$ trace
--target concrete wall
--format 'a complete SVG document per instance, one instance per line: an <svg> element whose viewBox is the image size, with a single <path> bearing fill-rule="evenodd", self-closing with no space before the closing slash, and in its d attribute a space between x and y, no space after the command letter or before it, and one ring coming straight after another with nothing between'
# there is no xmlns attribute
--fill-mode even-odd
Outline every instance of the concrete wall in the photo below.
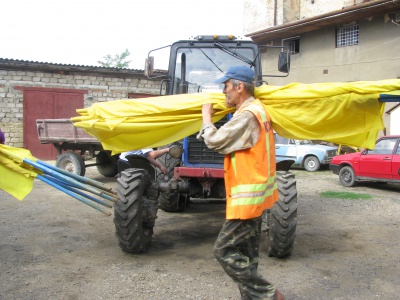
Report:
<svg viewBox="0 0 400 300"><path fill-rule="evenodd" d="M340 10L343 8L367 2L378 2L381 0L298 0L244 0L244 12L245 16L244 21L244 33L245 35L276 26L296 21L307 18L311 18L316 16L334 11Z"/></svg>
<svg viewBox="0 0 400 300"><path fill-rule="evenodd" d="M88 94L84 97L84 106L88 107L96 102L109 101L126 98L128 98L128 93L159 94L160 85L160 81L151 81L142 75L121 77L106 76L93 72L60 72L63 73L69 73L68 75L52 72L40 71L42 72L8 69L0 66L0 127L5 135L7 145L18 147L23 147L23 91L14 89L15 86L22 86L52 88L81 89L88 90Z"/></svg>
<svg viewBox="0 0 400 300"><path fill-rule="evenodd" d="M244 21L244 35L275 26L302 19L311 17L328 12L341 9L344 1L338 0L334 1L330 0L316 0L313 4L311 0L302 0L304 1L296 0L244 0L244 7L245 16Z"/></svg>
<svg viewBox="0 0 400 300"><path fill-rule="evenodd" d="M287 78L281 79L270 79L270 84L279 85L286 84L292 82L312 83L317 82L328 82L337 81L341 82L367 80L376 80L396 78L400 78L400 27L391 22L385 21L384 16L378 16L370 20L366 20L355 23L359 25L359 45L336 48L335 39L335 27L330 27L306 33L300 35L300 53L291 56L291 69L290 74ZM269 61L267 56L263 56L263 70L268 68L268 66L275 66L275 62ZM274 40L273 44L280 45L282 40Z"/></svg>

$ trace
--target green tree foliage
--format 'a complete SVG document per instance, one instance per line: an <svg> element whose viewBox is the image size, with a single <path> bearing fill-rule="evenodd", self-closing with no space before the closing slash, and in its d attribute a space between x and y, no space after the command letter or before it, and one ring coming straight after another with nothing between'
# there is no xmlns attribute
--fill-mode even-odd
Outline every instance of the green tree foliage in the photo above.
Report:
<svg viewBox="0 0 400 300"><path fill-rule="evenodd" d="M99 64L103 67L109 67L124 68L128 68L131 61L126 61L126 59L130 54L129 50L127 48L125 51L120 54L116 54L113 56L109 54L103 57L104 61L98 61Z"/></svg>

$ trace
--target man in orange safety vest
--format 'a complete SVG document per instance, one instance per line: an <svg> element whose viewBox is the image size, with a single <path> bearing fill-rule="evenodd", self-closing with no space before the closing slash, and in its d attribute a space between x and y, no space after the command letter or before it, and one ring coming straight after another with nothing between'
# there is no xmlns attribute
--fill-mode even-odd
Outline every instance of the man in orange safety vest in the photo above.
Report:
<svg viewBox="0 0 400 300"><path fill-rule="evenodd" d="M214 83L224 84L223 92L226 98L226 106L231 107L236 107L236 111L231 119L224 125L218 129L212 124L212 117L214 113L213 104L206 104L202 106L203 125L197 138L204 141L207 147L225 155L224 163L226 198L226 220L214 245L214 252L215 256L228 275L238 284L242 299L284 299L283 295L268 281L257 273L261 232L262 215L265 210L272 207L278 198L278 194L276 178L275 151L274 136L270 118L260 101L254 98L254 72L251 68L244 66L234 66L229 68L225 75Z"/></svg>

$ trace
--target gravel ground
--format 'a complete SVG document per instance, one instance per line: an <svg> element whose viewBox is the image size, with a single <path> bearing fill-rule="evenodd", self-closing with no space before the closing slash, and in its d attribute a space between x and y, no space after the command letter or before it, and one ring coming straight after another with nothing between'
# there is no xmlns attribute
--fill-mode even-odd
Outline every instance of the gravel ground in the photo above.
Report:
<svg viewBox="0 0 400 300"><path fill-rule="evenodd" d="M213 245L224 219L224 201L196 201L183 213L167 213L159 211L151 249L143 255L131 255L120 250L116 241L112 219L37 180L33 191L21 202L0 190L0 299L141 299L145 300L170 299L240 299L236 286L224 272L214 258L212 252ZM399 247L400 185L388 184L364 184L350 189L340 185L337 177L328 170L311 173L295 169L298 192L298 220L297 235L293 254L285 259L272 258L262 253L258 269L285 294L286 299L398 299L400 294L400 260ZM320 193L325 191L347 191L369 194L374 198L367 200L322 199ZM87 176L115 187L115 178L103 178L94 168L88 168Z"/></svg>

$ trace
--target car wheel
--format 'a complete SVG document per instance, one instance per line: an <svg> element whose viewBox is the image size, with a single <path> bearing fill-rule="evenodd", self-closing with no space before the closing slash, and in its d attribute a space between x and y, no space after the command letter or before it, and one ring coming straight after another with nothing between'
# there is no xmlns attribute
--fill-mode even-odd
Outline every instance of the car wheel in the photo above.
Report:
<svg viewBox="0 0 400 300"><path fill-rule="evenodd" d="M355 174L353 169L349 166L342 167L339 173L339 178L340 182L343 186L350 187L354 186L355 184Z"/></svg>
<svg viewBox="0 0 400 300"><path fill-rule="evenodd" d="M320 163L318 158L314 156L310 156L306 158L304 162L304 167L307 171L312 172L318 171L320 168Z"/></svg>

